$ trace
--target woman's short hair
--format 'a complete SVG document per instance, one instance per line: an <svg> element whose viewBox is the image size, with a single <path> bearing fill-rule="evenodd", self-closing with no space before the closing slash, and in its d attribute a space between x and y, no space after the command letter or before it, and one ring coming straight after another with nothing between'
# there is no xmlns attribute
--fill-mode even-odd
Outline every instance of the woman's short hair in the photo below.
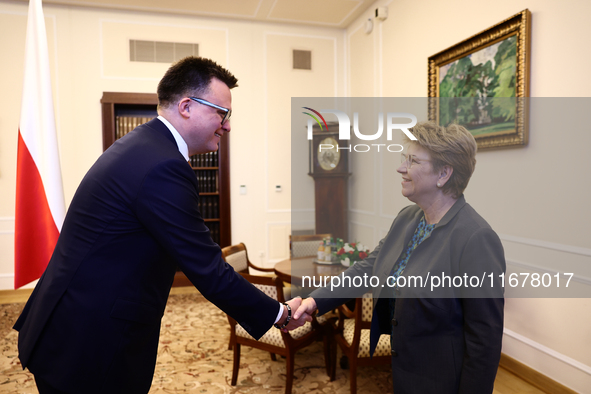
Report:
<svg viewBox="0 0 591 394"><path fill-rule="evenodd" d="M166 108L177 103L182 97L194 96L198 96L207 91L209 88L212 78L217 78L231 89L237 86L237 79L227 70L212 60L201 57L187 57L180 60L169 68L159 83L157 88L158 104L159 108Z"/></svg>
<svg viewBox="0 0 591 394"><path fill-rule="evenodd" d="M453 195L455 198L459 198L466 188L475 168L476 162L475 156L477 149L477 145L475 140L471 133L464 127L456 124L451 124L446 127L440 126L432 122L420 122L408 130L418 139L415 141L411 141L405 134L404 138L406 142L413 142L430 152L432 165L434 171L438 171L443 167L447 165L453 168L453 172L449 180L442 188L444 193Z"/></svg>

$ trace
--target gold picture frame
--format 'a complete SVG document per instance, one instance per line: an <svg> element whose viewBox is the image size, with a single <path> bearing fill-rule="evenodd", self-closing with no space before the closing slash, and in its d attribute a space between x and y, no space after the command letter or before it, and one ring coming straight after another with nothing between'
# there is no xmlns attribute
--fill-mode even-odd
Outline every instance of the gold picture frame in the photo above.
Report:
<svg viewBox="0 0 591 394"><path fill-rule="evenodd" d="M459 123L467 127L476 138L479 150L527 145L528 139L528 111L531 26L531 12L526 9L521 12L455 45L428 58L428 85L429 107L429 119L445 126L449 123Z"/></svg>

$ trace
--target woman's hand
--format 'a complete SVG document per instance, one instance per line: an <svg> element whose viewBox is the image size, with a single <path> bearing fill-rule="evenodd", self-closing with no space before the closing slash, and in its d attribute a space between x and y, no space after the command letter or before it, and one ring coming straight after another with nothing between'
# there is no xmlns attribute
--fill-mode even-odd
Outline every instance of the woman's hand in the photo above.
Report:
<svg viewBox="0 0 591 394"><path fill-rule="evenodd" d="M303 300L302 301L299 307L295 313L294 317L297 321L302 315L307 314L311 316L317 309L316 301L312 298L310 297Z"/></svg>

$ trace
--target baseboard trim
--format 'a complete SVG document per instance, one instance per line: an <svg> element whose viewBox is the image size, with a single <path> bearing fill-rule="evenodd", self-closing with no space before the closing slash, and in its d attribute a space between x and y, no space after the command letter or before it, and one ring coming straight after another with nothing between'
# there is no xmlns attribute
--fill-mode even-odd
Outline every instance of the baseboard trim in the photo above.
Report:
<svg viewBox="0 0 591 394"><path fill-rule="evenodd" d="M23 303L27 301L31 294L33 290L32 288L23 288L15 290L0 290L0 304Z"/></svg>
<svg viewBox="0 0 591 394"><path fill-rule="evenodd" d="M520 378L546 393L551 394L577 394L577 392L557 382L537 371L507 355L502 352L499 366L514 374Z"/></svg>

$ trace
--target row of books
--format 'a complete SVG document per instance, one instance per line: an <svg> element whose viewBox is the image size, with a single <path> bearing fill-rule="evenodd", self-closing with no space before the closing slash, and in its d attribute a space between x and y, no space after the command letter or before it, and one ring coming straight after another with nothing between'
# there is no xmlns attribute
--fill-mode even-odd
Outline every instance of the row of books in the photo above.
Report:
<svg viewBox="0 0 591 394"><path fill-rule="evenodd" d="M120 138L134 129L138 126L148 122L154 118L152 117L148 117L126 116L116 116L116 139Z"/></svg>
<svg viewBox="0 0 591 394"><path fill-rule="evenodd" d="M214 193L219 192L219 183L218 174L217 170L195 170L195 173L198 179L200 193Z"/></svg>
<svg viewBox="0 0 591 394"><path fill-rule="evenodd" d="M153 117L122 116L121 116L116 116L116 139L119 139L137 127L153 119ZM190 163L192 167L218 167L219 159L218 151L194 155L190 157Z"/></svg>
<svg viewBox="0 0 591 394"><path fill-rule="evenodd" d="M219 218L219 200L217 196L201 196L199 200L199 210L201 214L204 219L215 219Z"/></svg>
<svg viewBox="0 0 591 394"><path fill-rule="evenodd" d="M219 246L220 242L220 223L218 222L207 222L206 225L209 228L211 237L215 243L216 242Z"/></svg>
<svg viewBox="0 0 591 394"><path fill-rule="evenodd" d="M211 152L203 154L194 155L190 157L190 163L192 167L218 167L219 159L218 151L214 151L216 152Z"/></svg>

